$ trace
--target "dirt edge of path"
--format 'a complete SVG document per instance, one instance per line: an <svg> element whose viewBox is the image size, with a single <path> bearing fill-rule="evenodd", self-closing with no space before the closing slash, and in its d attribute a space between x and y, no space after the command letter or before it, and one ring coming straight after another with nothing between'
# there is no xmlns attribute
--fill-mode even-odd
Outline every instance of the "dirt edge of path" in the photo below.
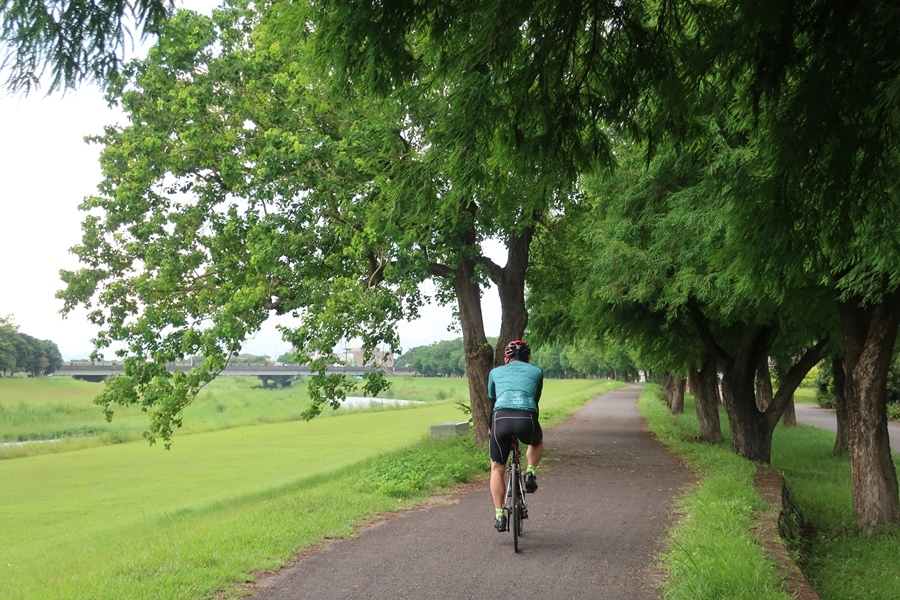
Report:
<svg viewBox="0 0 900 600"><path fill-rule="evenodd" d="M775 564L776 570L785 582L788 593L796 600L820 600L804 574L796 563L786 545L785 538L795 539L800 536L800 516L792 501L785 481L781 474L771 467L759 465L754 483L768 506L757 518L756 529L762 546Z"/></svg>

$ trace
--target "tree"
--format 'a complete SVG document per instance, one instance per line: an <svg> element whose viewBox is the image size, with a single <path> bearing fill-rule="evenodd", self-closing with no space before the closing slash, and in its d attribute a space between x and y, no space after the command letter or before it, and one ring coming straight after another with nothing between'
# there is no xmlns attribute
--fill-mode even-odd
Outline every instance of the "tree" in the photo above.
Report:
<svg viewBox="0 0 900 600"><path fill-rule="evenodd" d="M674 414L684 414L684 405L686 378L667 372L663 375L662 384L662 388L667 397L667 403Z"/></svg>
<svg viewBox="0 0 900 600"><path fill-rule="evenodd" d="M564 348L559 345L543 345L535 348L532 355L531 362L542 369L546 377L555 378L564 378L566 375L566 370L564 366L567 362L563 357Z"/></svg>
<svg viewBox="0 0 900 600"><path fill-rule="evenodd" d="M18 336L18 328L13 324L11 316L0 317L0 376L14 373L17 365L16 340Z"/></svg>
<svg viewBox="0 0 900 600"><path fill-rule="evenodd" d="M597 343L589 343L583 342L566 347L566 354L567 359L572 368L581 376L610 376L608 365L605 355L604 349Z"/></svg>
<svg viewBox="0 0 900 600"><path fill-rule="evenodd" d="M39 87L45 73L49 69L51 92L75 87L85 80L103 82L119 72L126 48L126 41L134 36L128 24L138 31L142 40L148 34L155 34L174 6L172 0L142 0L132 3L115 2L106 0L96 2L80 0L30 2L26 0L11 0L0 5L0 42L5 48L0 67L9 72L6 86L13 91L29 91Z"/></svg>
<svg viewBox="0 0 900 600"><path fill-rule="evenodd" d="M109 96L120 99L132 122L120 130L109 128L100 139L105 177L97 197L86 200L83 243L75 249L86 267L64 275L66 310L80 303L92 308L91 317L101 328L98 350L115 340L126 341L124 376L110 383L99 400L110 412L113 403L141 403L151 414L150 438L169 440L193 394L219 371L271 312L294 315L300 323L282 333L321 374L308 385L314 401L306 416L314 416L326 402L336 403L355 383L323 372L332 350L344 338L360 338L367 352L384 342L397 352L394 322L415 316L423 300L417 285L428 277L438 278L440 301L456 300L461 322L477 440L486 440L489 411L485 381L495 359L485 334L480 304L482 284L489 277L501 290L502 335L521 337L524 327L524 272L534 223L546 197L546 189L503 162L486 182L462 178L441 142L440 117L447 103L439 88L410 100L378 101L364 91L335 90L329 73L318 71L308 55L313 33L299 3L261 15L251 6L236 4L208 18L180 12L169 23L146 60L133 63ZM480 244L488 236L500 236L510 249L504 268L482 255ZM159 365L199 352L207 360L188 374L167 374ZM365 390L375 394L386 385L380 374L369 374ZM476 147L466 161L490 152ZM298 18L304 27L284 27Z"/></svg>
<svg viewBox="0 0 900 600"><path fill-rule="evenodd" d="M297 364L297 358L294 352L289 352L281 355L276 359L278 363L291 364Z"/></svg>
<svg viewBox="0 0 900 600"><path fill-rule="evenodd" d="M691 368L688 375L688 382L691 392L695 398L699 433L700 439L709 443L719 443L722 437L719 410L720 398L718 373L716 361L711 355L706 354L698 365Z"/></svg>
<svg viewBox="0 0 900 600"><path fill-rule="evenodd" d="M460 129L476 129L492 114L506 125L508 146L526 154L536 151L587 172L610 145L610 124L625 124L628 132L643 131L651 148L668 136L684 139L713 114L703 96L712 90L728 111L723 130L736 132L758 161L757 180L734 177L727 191L755 201L731 203L737 235L746 265L760 273L784 273L791 284L801 280L830 283L841 305L848 411L860 429L850 435L858 522L863 528L900 520L884 420L884 359L896 335L900 274L895 222L898 73L900 46L894 43L900 11L877 0L836 4L828 0L784 4L775 0L712 4L683 1L659 3L527 4L511 8L477 0L458 0L405 5L321 3L317 24L341 74L377 89L387 89L418 75L420 48L444 61L446 71L469 76L460 89L498 103L503 110L477 112L494 102L470 103L455 116ZM746 330L745 342L758 348L743 353L731 389L751 387L758 366L745 359L762 360L761 331ZM891 488L868 492L865 479L876 480ZM742 405L753 396L741 391Z"/></svg>
<svg viewBox="0 0 900 600"><path fill-rule="evenodd" d="M62 364L62 357L56 344L48 340L39 340L31 336L23 334L23 338L29 347L29 360L25 365L26 370L31 376L36 377L48 374L57 370Z"/></svg>

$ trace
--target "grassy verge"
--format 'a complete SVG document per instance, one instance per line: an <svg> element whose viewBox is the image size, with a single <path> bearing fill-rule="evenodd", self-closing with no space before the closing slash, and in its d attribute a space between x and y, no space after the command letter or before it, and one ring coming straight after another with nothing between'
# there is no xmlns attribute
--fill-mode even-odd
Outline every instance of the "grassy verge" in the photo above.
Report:
<svg viewBox="0 0 900 600"><path fill-rule="evenodd" d="M683 516L670 533L671 550L661 556L661 564L668 574L665 598L675 600L765 600L788 600L782 583L774 573L774 566L760 546L751 531L755 512L763 509L764 503L754 486L755 466L732 453L727 445L713 446L694 442L698 433L691 398L686 399L685 415L672 415L664 403L659 400L659 387L646 386L639 400L639 408L655 435L683 459L699 478L696 487L678 499L678 507Z"/></svg>
<svg viewBox="0 0 900 600"><path fill-rule="evenodd" d="M0 597L35 600L66 598L192 599L212 597L223 588L237 596L237 584L251 579L254 572L279 567L297 552L329 538L353 535L358 525L381 513L405 508L449 486L478 477L487 467L486 451L466 437L435 441L426 438L430 424L462 419L448 389L448 400L408 409L366 413L350 412L341 417L240 427L179 437L169 452L142 442L99 447L66 453L0 461L0 481L13 483L0 487ZM544 408L551 423L612 386L607 382L547 381ZM465 389L465 379L454 383Z"/></svg>
<svg viewBox="0 0 900 600"><path fill-rule="evenodd" d="M811 388L798 388L795 392L794 396L795 402L814 405L818 405L815 395L815 389Z"/></svg>
<svg viewBox="0 0 900 600"><path fill-rule="evenodd" d="M660 558L668 577L666 599L736 599L787 598L783 584L774 573L770 559L762 552L753 530L753 515L763 507L760 495L754 488L755 465L733 454L727 434L727 417L721 413L725 442L715 446L696 442L697 427L692 398L686 398L685 415L672 415L658 396L658 388L649 385L640 399L640 411L649 421L651 430L699 475L698 485L678 499L684 516L671 532L671 549ZM872 540L852 533L853 514L848 458L831 458L834 433L801 425L791 428L777 427L773 441L772 466L782 474L804 519L818 533L805 550L804 571L822 600L845 600L851 598L900 599L900 575L896 568L896 551L900 537L900 530L891 530Z"/></svg>

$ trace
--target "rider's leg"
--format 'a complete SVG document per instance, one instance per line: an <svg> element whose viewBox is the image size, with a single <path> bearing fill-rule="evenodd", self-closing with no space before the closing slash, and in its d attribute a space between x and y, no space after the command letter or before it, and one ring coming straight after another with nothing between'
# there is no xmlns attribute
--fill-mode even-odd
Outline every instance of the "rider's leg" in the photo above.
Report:
<svg viewBox="0 0 900 600"><path fill-rule="evenodd" d="M542 440L536 444L528 446L526 450L526 458L529 467L537 467L542 457L544 448Z"/></svg>
<svg viewBox="0 0 900 600"><path fill-rule="evenodd" d="M491 461L490 485L490 489L495 509L501 509L506 490L505 475L505 465Z"/></svg>
<svg viewBox="0 0 900 600"><path fill-rule="evenodd" d="M536 491L538 487L536 479L535 471L543 455L543 443L542 440L534 444L529 445L526 451L526 457L528 465L525 472L524 479L525 493L532 493Z"/></svg>

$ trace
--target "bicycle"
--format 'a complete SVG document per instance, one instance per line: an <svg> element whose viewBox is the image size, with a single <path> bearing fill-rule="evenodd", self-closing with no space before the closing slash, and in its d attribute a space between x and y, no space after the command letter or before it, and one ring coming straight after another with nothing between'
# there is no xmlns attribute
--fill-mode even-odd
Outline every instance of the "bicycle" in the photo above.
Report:
<svg viewBox="0 0 900 600"><path fill-rule="evenodd" d="M527 506L524 497L525 492L523 475L521 472L519 442L517 437L512 437L511 457L507 468L507 480L506 493L503 508L507 515L508 528L513 532L513 540L514 552L519 553L519 537L522 532L523 521L528 518Z"/></svg>

